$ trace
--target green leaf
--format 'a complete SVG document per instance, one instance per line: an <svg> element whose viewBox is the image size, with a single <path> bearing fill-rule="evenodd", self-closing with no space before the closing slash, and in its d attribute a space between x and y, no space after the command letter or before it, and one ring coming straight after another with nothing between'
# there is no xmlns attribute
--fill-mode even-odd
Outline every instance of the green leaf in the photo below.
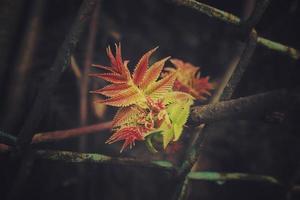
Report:
<svg viewBox="0 0 300 200"><path fill-rule="evenodd" d="M152 143L152 135L147 137L146 138L146 145L148 149L151 153L157 153L158 152L155 148Z"/></svg>
<svg viewBox="0 0 300 200"><path fill-rule="evenodd" d="M173 129L169 129L164 131L163 130L162 136L163 134L163 148L165 149L167 146L172 140L174 136L174 134Z"/></svg>
<svg viewBox="0 0 300 200"><path fill-rule="evenodd" d="M183 125L174 124L173 126L174 134L174 141L177 141L180 137L183 130Z"/></svg>

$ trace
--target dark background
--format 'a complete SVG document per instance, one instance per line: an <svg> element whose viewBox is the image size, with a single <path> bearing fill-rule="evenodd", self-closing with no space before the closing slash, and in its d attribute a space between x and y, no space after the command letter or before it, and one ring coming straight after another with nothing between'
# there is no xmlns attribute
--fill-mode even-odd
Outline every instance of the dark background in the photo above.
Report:
<svg viewBox="0 0 300 200"><path fill-rule="evenodd" d="M202 76L209 76L217 84L227 66L242 48L244 41L236 39L235 27L208 17L191 9L173 4L167 1L135 0L102 0L99 9L99 16L97 22L97 33L93 63L108 64L104 48L121 40L124 58L129 59L132 67L142 55L151 48L160 47L152 59L156 60L170 55L187 61L201 67ZM200 159L200 169L210 171L255 173L274 176L284 183L285 187L277 187L261 183L234 182L223 184L203 182L191 183L189 199L286 199L286 192L290 185L299 183L299 138L298 115L299 107L292 110L279 110L283 120L271 121L264 119L254 121L234 120L219 122L210 126ZM17 106L12 104L13 100L10 94L14 87L13 81L18 65L18 57L22 54L21 45L36 0L17 1L3 0L0 4L0 27L9 28L12 34L7 35L0 33L1 41L7 48L0 48L1 59L0 102L0 124L1 130L17 135L31 107L40 83L47 75L47 70L52 64L58 50L70 28L82 1L78 0L47 0L42 16L35 52L23 85L23 95ZM143 168L105 165L105 166L88 165L84 166L36 160L31 175L22 192L21 199L171 199L177 182L170 175L160 171ZM258 46L248 68L233 97L245 96L280 88L293 89L299 87L300 63L277 52ZM78 83L70 67L64 73L53 95L49 96L51 104L37 132L66 129L80 126ZM272 1L256 28L258 34L269 39L300 49L299 35L300 9L300 1L296 0L286 1L285 0ZM181 148L177 153L160 153L152 156L140 142L133 150L119 154L120 144L107 145L103 143L112 134L108 131L89 135L84 152L96 152L116 156L132 156L145 159L168 159L177 164L181 161L190 133L188 128L180 142ZM3 153L0 157L0 199L4 198L13 182L20 162ZM254 1L248 0L224 1L220 0L202 1L241 17L247 16ZM79 151L80 137L63 141L39 145L38 148ZM93 110L93 95L88 93L89 107L87 125L112 119L115 110L109 108L104 117L97 117ZM84 31L74 55L80 67L82 66L86 47L88 32ZM105 83L89 77L89 90L102 87ZM289 199L298 199L297 195L291 194ZM7 107L18 107L11 112Z"/></svg>

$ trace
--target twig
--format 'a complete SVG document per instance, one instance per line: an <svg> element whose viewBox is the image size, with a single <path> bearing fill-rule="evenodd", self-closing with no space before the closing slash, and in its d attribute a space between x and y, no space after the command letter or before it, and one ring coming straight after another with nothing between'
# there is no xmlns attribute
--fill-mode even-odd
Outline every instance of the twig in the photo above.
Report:
<svg viewBox="0 0 300 200"><path fill-rule="evenodd" d="M79 66L74 56L75 55L71 55L71 64L70 62L71 68L74 74L78 80L81 79L82 75L81 70L80 72Z"/></svg>
<svg viewBox="0 0 300 200"><path fill-rule="evenodd" d="M13 69L13 74L11 82L9 84L9 93L7 98L5 113L4 127L13 127L18 124L22 115L22 103L24 99L26 86L26 80L30 71L34 57L40 31L40 27L42 22L42 19L46 2L45 0L39 0L33 2L31 10L31 15L29 19L25 33L21 43L18 57L15 59L17 60Z"/></svg>
<svg viewBox="0 0 300 200"><path fill-rule="evenodd" d="M112 126L112 122L108 121L110 122L106 122L88 126L72 129L49 132L35 134L32 141L33 144L37 143L54 141L66 139L79 136L82 136L96 132L102 131L103 130L110 129Z"/></svg>
<svg viewBox="0 0 300 200"><path fill-rule="evenodd" d="M39 133L35 134L32 140L31 144L35 144L44 142L48 142L62 140L71 138L85 135L101 131L112 128L112 123L113 122L110 121L97 124L82 127L71 129L48 132ZM14 136L9 134L2 131L0 131L0 143L7 144L5 145L15 146L16 144L17 138Z"/></svg>
<svg viewBox="0 0 300 200"><path fill-rule="evenodd" d="M14 136L6 133L2 131L0 131L0 143L7 145L14 146L16 145L17 138Z"/></svg>
<svg viewBox="0 0 300 200"><path fill-rule="evenodd" d="M151 168L155 168L172 171L176 171L173 165L168 161L161 160L155 161L148 161L138 160L134 158L125 158L119 157L121 158L116 158L100 154L92 153L82 153L66 151L43 150L42 150L37 150L35 154L39 158L58 161L76 163L85 163L106 164L117 164L122 165L139 166Z"/></svg>
<svg viewBox="0 0 300 200"><path fill-rule="evenodd" d="M238 65L228 69L229 70L226 71L230 73L225 73L225 77L229 79L226 85L225 84L225 88L218 88L218 95L222 95L219 97L221 101L230 99L233 93L241 79L246 69L249 64L256 47L256 41L257 35L255 31L253 30L250 34L247 44L247 45L243 52L239 61ZM220 86L224 87L224 85Z"/></svg>
<svg viewBox="0 0 300 200"><path fill-rule="evenodd" d="M25 155L22 161L22 163L16 179L11 190L8 194L7 199L15 199L20 193L20 188L22 187L28 176L34 159L31 155L30 145L34 132L40 123L47 109L49 102L49 97L52 93L54 88L63 72L67 67L70 63L70 57L76 46L78 42L80 36L83 31L88 18L91 14L98 0L85 0L82 4L79 11L74 23L69 33L61 47L57 55L53 65L49 70L48 75L38 93L31 111L28 116L18 138L17 145L26 151L23 152Z"/></svg>
<svg viewBox="0 0 300 200"><path fill-rule="evenodd" d="M240 18L232 14L221 10L208 5L197 1L195 0L173 0L173 2L178 3L176 4L181 5L189 7L194 9L210 17L215 18L219 20L223 21L227 23L239 25L241 20L240 19Z"/></svg>
<svg viewBox="0 0 300 200"><path fill-rule="evenodd" d="M295 49L295 48L284 45L273 41L262 37L258 37L257 39L257 43L271 50L288 55L289 56L296 60L298 60L300 58L300 54L299 50Z"/></svg>
<svg viewBox="0 0 300 200"><path fill-rule="evenodd" d="M81 126L82 126L86 125L88 116L88 78L89 70L92 64L92 59L93 59L95 43L96 39L97 29L97 23L99 15L99 4L97 4L93 14L90 21L89 28L89 32L87 40L86 51L84 60L82 76L80 80L80 90L79 95L80 93L80 122ZM82 136L79 143L79 147L80 151L85 151L86 145L86 138Z"/></svg>
<svg viewBox="0 0 300 200"><path fill-rule="evenodd" d="M12 0L1 0L0 13L1 13L0 18L1 25L0 40L0 96L4 95L2 89L4 89L4 86L8 86L3 82L7 79L6 78L7 71L10 66L10 61L9 61L11 54L14 54L13 49L14 43L14 39L16 36L19 26L21 23L23 15L23 10L25 2L26 1Z"/></svg>
<svg viewBox="0 0 300 200"><path fill-rule="evenodd" d="M278 109L289 106L295 107L300 105L300 95L295 93L290 93L285 90L277 90L273 91L249 96L227 101L220 102L215 104L210 104L202 106L193 107L192 110L191 116L194 121L198 123L205 123L205 124L221 120L228 119L245 119L258 118L262 116L267 112L273 109Z"/></svg>
<svg viewBox="0 0 300 200"><path fill-rule="evenodd" d="M257 35L253 27L251 27L251 33L248 40L247 44L239 61L239 65L230 65L224 75L221 82L218 87L210 101L210 103L217 103L220 99L223 94L225 88L229 88L227 83L231 82L230 86L231 90L229 91L227 96L231 97L231 93L232 94L243 73L246 68L253 53L256 45L256 41ZM179 174L183 179L177 190L175 194L175 199L179 199L187 196L187 188L189 187L183 185L188 181L186 181L188 173L196 171L197 167L197 160L199 156L200 152L201 145L205 138L205 134L206 124L201 124L196 132L194 139L189 148L187 152L187 155L181 166L179 170ZM199 2L192 0L186 0L194 4L198 4ZM260 16L263 14L261 12ZM202 12L201 10L198 11Z"/></svg>
<svg viewBox="0 0 300 200"><path fill-rule="evenodd" d="M18 140L18 145L22 146L30 144L33 134L35 130L42 118L47 108L49 97L52 93L52 92L62 73L70 63L70 57L76 46L78 42L80 36L83 31L88 18L91 14L97 1L98 0L85 0L81 7L78 15L67 37L61 47L57 55L53 65L49 71L48 75L43 85L40 89L32 109L20 133Z"/></svg>
<svg viewBox="0 0 300 200"><path fill-rule="evenodd" d="M280 185L280 182L276 179L273 177L269 176L252 174L240 173L229 173L211 172L207 172L201 171L203 172L191 172L188 174L188 178L191 180L200 180L217 182L234 181L250 181L265 182L271 184Z"/></svg>
<svg viewBox="0 0 300 200"><path fill-rule="evenodd" d="M0 153L4 153L8 152L13 148L10 146L5 144L1 144L0 142Z"/></svg>
<svg viewBox="0 0 300 200"><path fill-rule="evenodd" d="M195 0L171 0L174 2L180 5L186 6L193 9L197 10L197 11L219 20L225 21L225 22L236 25L240 25L241 23L241 19L236 16L224 11L215 8L206 4L198 2ZM296 49L265 38L257 36L257 44L268 48L274 51L276 51L287 55L296 60L300 59L300 54L299 50ZM256 23L256 18L252 21ZM262 15L257 15L260 16Z"/></svg>
<svg viewBox="0 0 300 200"><path fill-rule="evenodd" d="M242 26L242 28L246 34L250 33L252 28L256 26L257 22L258 23L262 16L268 6L270 2L270 0L256 0L255 2L255 6L251 13L250 17L243 22L241 26Z"/></svg>

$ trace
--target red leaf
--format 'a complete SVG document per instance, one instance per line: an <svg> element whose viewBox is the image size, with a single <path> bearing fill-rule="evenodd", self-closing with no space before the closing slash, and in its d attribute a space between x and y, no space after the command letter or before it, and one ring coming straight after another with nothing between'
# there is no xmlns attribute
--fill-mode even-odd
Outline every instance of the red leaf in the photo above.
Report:
<svg viewBox="0 0 300 200"><path fill-rule="evenodd" d="M122 107L131 105L138 101L140 97L140 94L135 90L131 89L125 92L108 99L98 101L98 103L104 103L104 104L118 107Z"/></svg>
<svg viewBox="0 0 300 200"><path fill-rule="evenodd" d="M125 78L118 74L114 73L100 73L96 74L90 74L88 75L103 79L109 82L114 83L125 83L128 81Z"/></svg>
<svg viewBox="0 0 300 200"><path fill-rule="evenodd" d="M132 106L128 107L123 107L118 110L113 120L113 127L120 126L123 124L141 117L144 116L144 112L137 107L135 106Z"/></svg>
<svg viewBox="0 0 300 200"><path fill-rule="evenodd" d="M150 96L155 98L157 97L161 97L161 95L170 91L171 90L172 90L173 85L176 78L176 77L175 73L171 73L162 79L149 86L145 92Z"/></svg>
<svg viewBox="0 0 300 200"><path fill-rule="evenodd" d="M140 83L140 87L144 89L145 88L149 85L153 83L158 79L159 75L160 75L165 63L170 57L165 57L167 58L161 59L161 60L156 62L152 65L151 66L147 71L141 84Z"/></svg>
<svg viewBox="0 0 300 200"><path fill-rule="evenodd" d="M125 141L120 151L121 152L128 146L130 146L131 149L134 144L135 146L135 140L144 140L144 131L142 127L138 127L130 126L131 127L126 127L119 130L112 135L106 142L106 143L110 144L121 140L125 140Z"/></svg>
<svg viewBox="0 0 300 200"><path fill-rule="evenodd" d="M114 95L119 94L123 92L124 92L124 90L128 89L130 86L125 83L121 83L123 84L111 84L106 86L101 89L95 91L91 91L91 93L95 93L100 94L111 97L112 96L116 96Z"/></svg>
<svg viewBox="0 0 300 200"><path fill-rule="evenodd" d="M149 59L151 55L158 47L155 48L149 51L145 54L142 57L138 63L134 71L133 76L133 82L138 85L140 84L143 79L148 67Z"/></svg>
<svg viewBox="0 0 300 200"><path fill-rule="evenodd" d="M109 71L115 73L117 72L115 71L114 70L112 67L104 66L97 64L92 64L92 66L98 68Z"/></svg>

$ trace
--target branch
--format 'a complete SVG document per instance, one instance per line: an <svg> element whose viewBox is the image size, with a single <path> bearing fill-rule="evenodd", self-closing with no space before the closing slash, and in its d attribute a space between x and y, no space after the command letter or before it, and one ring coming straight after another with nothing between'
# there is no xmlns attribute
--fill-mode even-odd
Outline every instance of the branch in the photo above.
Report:
<svg viewBox="0 0 300 200"><path fill-rule="evenodd" d="M12 146L15 146L17 141L17 138L14 136L1 131L0 132L0 143Z"/></svg>
<svg viewBox="0 0 300 200"><path fill-rule="evenodd" d="M36 98L32 108L23 126L18 138L17 146L24 150L23 154L24 154L20 168L18 172L15 180L11 189L8 193L7 199L9 200L18 198L21 189L29 176L34 159L30 146L34 132L39 125L45 113L46 113L49 102L49 96L51 96L53 91L61 76L64 70L69 66L70 62L70 58L78 42L80 36L83 31L87 21L93 10L96 4L100 0L85 0L82 4L79 11L77 16L72 26L70 31L57 54L54 62L48 73L48 75L45 80L38 92L38 94Z"/></svg>
<svg viewBox="0 0 300 200"><path fill-rule="evenodd" d="M196 10L210 17L226 22L230 24L239 25L241 25L241 19L236 16L232 14L218 9L203 3L198 2L195 0L171 0L174 2L178 4L178 5L182 5ZM257 37L257 44L268 48L274 51L276 51L287 55L296 60L300 59L300 54L299 50L296 49L262 37ZM260 15L256 15L258 16L252 19L250 18L248 19L254 20L250 23L257 23L256 20L259 19Z"/></svg>
<svg viewBox="0 0 300 200"><path fill-rule="evenodd" d="M265 113L274 109L277 109L289 106L293 106L295 107L300 104L300 99L299 94L295 93L290 93L285 90L277 90L273 91L249 96L227 101L220 102L215 104L210 104L202 106L193 107L192 109L191 116L194 121L198 123L210 123L221 120L228 119L235 119L239 118L248 119L253 117L257 118L264 115Z"/></svg>
<svg viewBox="0 0 300 200"><path fill-rule="evenodd" d="M271 50L276 51L280 53L286 54L287 55L296 60L298 60L300 58L300 54L299 50L295 49L295 48L284 45L270 40L262 37L258 37L257 39L257 43Z"/></svg>
<svg viewBox="0 0 300 200"><path fill-rule="evenodd" d="M35 134L32 140L32 144L34 144L44 142L54 141L66 139L74 137L81 136L85 135L104 130L112 128L112 122L110 121L108 122L106 122L88 126L77 128L65 130L61 130L57 131L49 132Z"/></svg>
<svg viewBox="0 0 300 200"><path fill-rule="evenodd" d="M255 6L251 13L250 17L243 22L242 25L241 24L243 30L247 33L251 32L251 29L253 29L259 21L264 13L266 9L270 3L270 0L256 0L255 2Z"/></svg>
<svg viewBox="0 0 300 200"><path fill-rule="evenodd" d="M218 87L214 92L214 96L211 99L210 103L215 103L219 101L220 100L226 100L230 98L246 69L254 52L256 46L256 42L257 35L255 31L252 31L249 36L249 38L241 56L240 55L238 60L238 58L233 58L239 61L238 62L234 60L233 59L234 62L228 66L222 78L222 80Z"/></svg>
<svg viewBox="0 0 300 200"><path fill-rule="evenodd" d="M20 133L18 140L18 145L23 146L29 145L33 136L34 132L39 124L47 109L47 106L49 102L49 97L52 93L54 88L63 72L70 63L70 57L74 50L78 42L80 36L83 31L86 24L88 18L91 14L96 4L97 0L85 0L82 5L80 9L77 17L69 33L61 47L52 66L49 71L48 75L39 91L35 101L32 109L28 116L26 121Z"/></svg>
<svg viewBox="0 0 300 200"><path fill-rule="evenodd" d="M48 132L39 133L35 134L32 140L31 144L35 144L45 142L55 141L72 138L73 137L81 136L101 131L112 128L112 123L110 120L109 122L105 122L97 124L82 127L71 129ZM0 131L0 143L7 144L5 145L15 146L16 144L17 138L14 136L10 134Z"/></svg>
<svg viewBox="0 0 300 200"><path fill-rule="evenodd" d="M15 127L22 119L22 115L25 113L22 109L22 104L25 98L26 94L26 79L27 81L30 73L35 56L36 46L38 45L39 37L42 21L43 16L46 5L46 1L44 0L33 1L30 11L30 15L26 28L25 33L22 39L19 50L18 55L15 59L16 61L13 66L12 79L11 81L7 83L9 92L6 98L4 113L5 118L3 123L5 127Z"/></svg>
<svg viewBox="0 0 300 200"><path fill-rule="evenodd" d="M37 150L35 154L38 158L51 160L58 161L73 163L79 163L83 164L83 163L106 164L116 164L120 165L139 166L150 168L156 168L175 172L175 167L168 161L161 160L148 162L148 161L141 160L137 160L134 158L128 158L124 157L119 158L115 158L108 156L100 154L92 153L82 153L66 151L43 150Z"/></svg>
<svg viewBox="0 0 300 200"><path fill-rule="evenodd" d="M249 174L243 173L229 173L211 172L191 172L188 174L188 178L191 180L200 180L217 182L222 181L222 182L229 181L250 181L265 182L271 184L280 185L280 182L276 179L274 177L262 175Z"/></svg>
<svg viewBox="0 0 300 200"><path fill-rule="evenodd" d="M225 22L231 24L239 25L241 20L240 19L240 18L232 14L221 10L208 5L197 1L195 0L173 0L173 2L179 5L182 5L196 10L208 16Z"/></svg>

